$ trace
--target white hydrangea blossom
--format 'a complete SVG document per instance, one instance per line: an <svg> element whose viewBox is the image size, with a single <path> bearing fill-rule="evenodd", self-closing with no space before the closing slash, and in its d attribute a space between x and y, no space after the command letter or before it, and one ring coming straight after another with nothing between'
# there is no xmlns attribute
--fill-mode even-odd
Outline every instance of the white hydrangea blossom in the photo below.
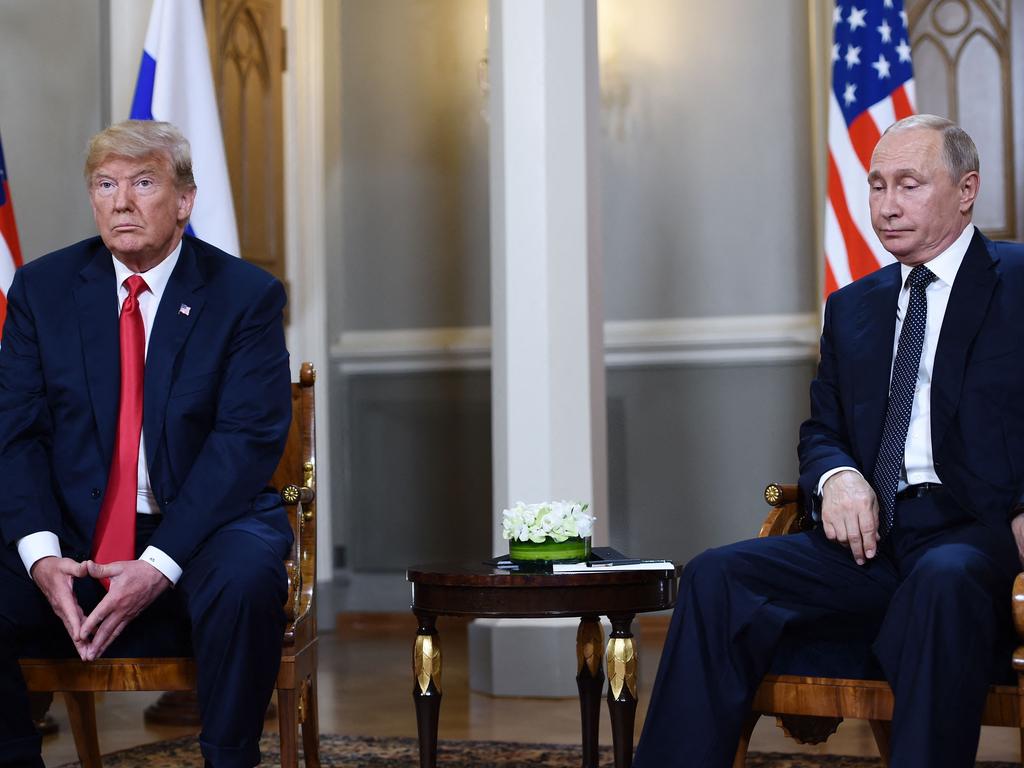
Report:
<svg viewBox="0 0 1024 768"><path fill-rule="evenodd" d="M595 517L587 513L588 504L579 502L561 501L527 504L518 501L511 509L503 510L502 533L505 539L540 543L550 538L557 542L562 542L570 538L591 536Z"/></svg>

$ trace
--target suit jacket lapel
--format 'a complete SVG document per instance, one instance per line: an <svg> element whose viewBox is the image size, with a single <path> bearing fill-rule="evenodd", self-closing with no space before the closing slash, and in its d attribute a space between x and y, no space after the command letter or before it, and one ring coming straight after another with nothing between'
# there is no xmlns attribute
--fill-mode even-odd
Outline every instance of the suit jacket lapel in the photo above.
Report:
<svg viewBox="0 0 1024 768"><path fill-rule="evenodd" d="M110 253L101 246L92 260L79 274L79 282L73 292L78 313L84 369L98 436L104 459L109 461L112 455L114 438L116 432L120 382L120 346L117 303L116 280Z"/></svg>
<svg viewBox="0 0 1024 768"><path fill-rule="evenodd" d="M148 465L152 471L156 449L161 441L169 389L175 374L175 364L184 343L194 327L204 303L202 292L204 280L198 265L195 251L186 237L183 242L179 260L169 279L156 314L148 345L144 385L144 430Z"/></svg>
<svg viewBox="0 0 1024 768"><path fill-rule="evenodd" d="M931 418L933 451L937 453L958 405L968 351L986 316L993 291L1000 278L996 268L997 260L991 251L990 242L976 230L953 284L938 340L931 384Z"/></svg>
<svg viewBox="0 0 1024 768"><path fill-rule="evenodd" d="M888 399L895 334L896 314L902 275L897 265L876 272L878 282L862 297L857 318L858 329L855 342L854 396L855 419L852 427L854 444L858 446L859 458L868 472L872 470L877 455Z"/></svg>

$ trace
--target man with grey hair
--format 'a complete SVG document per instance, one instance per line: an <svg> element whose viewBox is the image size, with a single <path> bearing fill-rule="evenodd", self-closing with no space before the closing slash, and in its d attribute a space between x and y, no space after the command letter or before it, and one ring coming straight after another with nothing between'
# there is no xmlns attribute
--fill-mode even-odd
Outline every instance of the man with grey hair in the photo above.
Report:
<svg viewBox="0 0 1024 768"><path fill-rule="evenodd" d="M868 175L870 212L875 233L897 261L833 293L826 303L817 376L811 385L811 415L799 431L800 484L818 523L813 530L787 536L761 538L706 551L687 565L634 766L641 768L731 766L757 685L769 669L807 675L887 678L893 690L895 703L889 764L901 768L973 767L988 684L1010 671L1009 594L1024 551L1024 368L1024 246L988 241L971 222L980 182L977 152L969 135L948 120L923 114L893 124L876 144ZM857 645L871 651L859 660L847 655Z"/></svg>
<svg viewBox="0 0 1024 768"><path fill-rule="evenodd" d="M281 456L291 419L290 378L282 321L285 296L281 283L265 272L184 233L196 195L187 140L168 122L128 121L107 128L91 139L84 172L99 235L37 259L18 270L8 295L8 312L0 358L0 475L5 482L0 511L0 766L41 766L40 741L31 721L18 657L77 655L87 662L104 656L195 655L203 726L200 745L208 767L249 768L260 761L258 741L279 665L287 584L283 562L293 537L278 494L266 486Z"/></svg>

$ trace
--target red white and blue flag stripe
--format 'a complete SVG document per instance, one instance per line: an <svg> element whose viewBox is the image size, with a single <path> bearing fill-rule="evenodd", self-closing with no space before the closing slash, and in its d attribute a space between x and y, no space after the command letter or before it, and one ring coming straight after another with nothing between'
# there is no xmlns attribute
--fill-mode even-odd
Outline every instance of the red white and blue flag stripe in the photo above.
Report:
<svg viewBox="0 0 1024 768"><path fill-rule="evenodd" d="M15 221L13 208L3 152L2 141L0 141L0 337L6 315L6 295L10 287L16 268L23 264Z"/></svg>
<svg viewBox="0 0 1024 768"><path fill-rule="evenodd" d="M829 95L827 199L825 209L824 245L825 253L825 295L893 260L880 244L871 226L866 178L872 152L882 132L895 121L914 114L914 85L909 38L909 22L901 0L837 0L833 10L832 85Z"/></svg>
<svg viewBox="0 0 1024 768"><path fill-rule="evenodd" d="M191 217L189 232L233 255L240 255L240 250L234 208L202 14L199 0L154 0L147 31L139 74L130 114L130 118L167 121L177 126L189 141L198 191Z"/></svg>

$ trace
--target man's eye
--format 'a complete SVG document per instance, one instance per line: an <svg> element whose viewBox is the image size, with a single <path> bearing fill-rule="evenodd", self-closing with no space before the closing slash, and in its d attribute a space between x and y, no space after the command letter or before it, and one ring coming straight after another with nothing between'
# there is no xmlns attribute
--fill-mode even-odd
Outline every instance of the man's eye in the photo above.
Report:
<svg viewBox="0 0 1024 768"><path fill-rule="evenodd" d="M145 188L152 186L152 181L148 179L142 179L137 182L138 186Z"/></svg>

